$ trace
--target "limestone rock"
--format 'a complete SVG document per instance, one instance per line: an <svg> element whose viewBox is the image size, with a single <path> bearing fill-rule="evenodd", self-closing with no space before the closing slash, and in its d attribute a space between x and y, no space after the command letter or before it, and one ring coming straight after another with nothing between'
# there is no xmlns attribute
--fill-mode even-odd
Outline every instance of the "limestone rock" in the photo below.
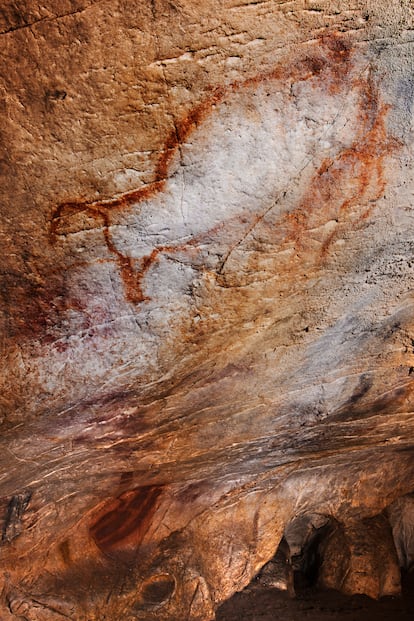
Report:
<svg viewBox="0 0 414 621"><path fill-rule="evenodd" d="M395 546L398 556L400 566L406 570L412 570L414 563L414 496L411 494L398 499L387 508L387 514L391 524Z"/></svg>
<svg viewBox="0 0 414 621"><path fill-rule="evenodd" d="M372 517L414 489L413 431L414 325L413 288L413 88L414 10L410 0L299 0L285 1L196 0L3 0L0 10L1 183L0 356L0 529L0 616L1 620L73 618L79 621L212 619L219 603L246 585L274 555L287 526L300 515L321 514L345 523ZM376 583L375 594L390 590Z"/></svg>
<svg viewBox="0 0 414 621"><path fill-rule="evenodd" d="M270 588L275 588L282 591L288 591L290 595L294 596L294 586L292 566L290 560L290 549L284 537L279 545L275 555L261 570L256 579L256 581L259 585Z"/></svg>
<svg viewBox="0 0 414 621"><path fill-rule="evenodd" d="M384 596L399 595L401 588L401 581L398 560L389 523L383 515L342 526L338 526L330 536L324 548L324 560L321 568L319 580L324 587L336 589L348 594L364 594L376 599Z"/></svg>

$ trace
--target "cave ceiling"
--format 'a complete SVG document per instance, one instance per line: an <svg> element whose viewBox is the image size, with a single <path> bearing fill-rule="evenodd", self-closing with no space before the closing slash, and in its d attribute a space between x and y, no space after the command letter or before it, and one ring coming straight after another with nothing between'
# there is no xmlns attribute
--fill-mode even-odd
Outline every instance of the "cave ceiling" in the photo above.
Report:
<svg viewBox="0 0 414 621"><path fill-rule="evenodd" d="M301 516L327 516L339 526L330 546L356 548L366 532L397 533L399 523L414 523L410 493L414 491L414 259L413 98L414 8L410 0L264 0L260 2L168 0L4 0L0 9L0 81L1 109L0 422L1 619L35 621L124 619L209 621L220 603L245 586L274 555L288 525ZM414 560L414 549L401 540L389 572ZM325 561L326 584L336 575L337 565ZM383 593L377 583L360 591L376 597ZM381 565L390 558L384 542ZM349 577L348 592L359 590Z"/></svg>

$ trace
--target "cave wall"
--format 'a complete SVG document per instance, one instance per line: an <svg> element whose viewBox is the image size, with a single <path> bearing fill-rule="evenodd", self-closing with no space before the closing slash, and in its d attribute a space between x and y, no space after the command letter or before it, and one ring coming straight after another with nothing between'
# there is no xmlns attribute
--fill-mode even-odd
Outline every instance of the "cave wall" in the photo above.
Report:
<svg viewBox="0 0 414 621"><path fill-rule="evenodd" d="M371 519L414 489L413 398L414 341L413 316L413 85L414 13L410 0L265 0L261 2L172 0L43 0L3 1L0 12L2 143L1 158L2 211L0 407L2 431L0 495L2 620L50 621L64 616L87 621L107 619L209 620L220 602L245 586L274 554L287 525L297 516L316 513L333 517L349 530L356 520ZM403 539L397 558L413 558ZM407 533L412 522L397 512L393 524L405 519Z"/></svg>

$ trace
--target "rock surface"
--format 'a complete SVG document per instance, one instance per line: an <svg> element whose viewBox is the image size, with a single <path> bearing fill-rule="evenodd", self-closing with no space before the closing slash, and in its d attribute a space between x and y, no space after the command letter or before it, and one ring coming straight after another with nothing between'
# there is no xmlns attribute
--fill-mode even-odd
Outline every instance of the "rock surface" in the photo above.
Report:
<svg viewBox="0 0 414 621"><path fill-rule="evenodd" d="M411 494L397 499L387 510L388 519L392 527L393 538L397 553L400 567L409 571L413 569L414 565L414 495Z"/></svg>
<svg viewBox="0 0 414 621"><path fill-rule="evenodd" d="M385 596L395 596L401 592L401 578L397 555L389 523L384 516L377 516L373 518L359 521L336 529L329 538L324 550L324 559L320 572L319 581L324 587L338 590L348 594L364 594L374 599L378 599Z"/></svg>
<svg viewBox="0 0 414 621"><path fill-rule="evenodd" d="M298 516L321 514L343 523L371 518L414 489L413 394L414 363L413 254L413 92L414 10L410 0L266 0L260 1L126 0L4 0L0 9L2 139L1 180L2 191L1 340L1 620L45 621L68 617L79 621L140 619L208 621L220 603L245 586L274 555L287 526Z"/></svg>
<svg viewBox="0 0 414 621"><path fill-rule="evenodd" d="M356 621L389 621L393 619L400 621L411 621L414 613L414 605L413 574L404 578L409 578L409 582L404 584L402 597L387 597L378 601L363 595L347 596L337 591L312 589L304 590L297 599L289 597L285 592L274 589L267 589L251 583L242 593L237 593L223 604L217 611L216 616L217 621L258 621L275 621L275 619L289 619L289 621L337 621L341 619Z"/></svg>

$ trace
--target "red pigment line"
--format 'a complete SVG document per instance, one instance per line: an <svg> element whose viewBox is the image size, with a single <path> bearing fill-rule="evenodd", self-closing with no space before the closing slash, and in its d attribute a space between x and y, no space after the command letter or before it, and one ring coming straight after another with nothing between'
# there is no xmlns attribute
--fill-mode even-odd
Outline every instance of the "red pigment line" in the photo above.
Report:
<svg viewBox="0 0 414 621"><path fill-rule="evenodd" d="M52 216L50 226L50 239L53 244L58 235L61 220L73 214L85 212L91 217L102 222L105 242L109 252L115 256L125 288L126 298L136 305L149 299L142 291L143 278L162 252L175 252L185 250L190 245L194 245L195 239L183 246L175 246L157 247L147 256L141 259L138 271L134 269L134 259L123 254L116 247L111 238L109 217L110 211L129 207L153 196L164 190L171 162L178 149L216 104L220 103L226 95L270 81L285 79L292 81L307 80L320 74L325 70L332 73L329 87L332 88L346 76L350 70L349 63L351 52L351 45L336 33L319 38L320 52L315 56L307 56L286 67L280 65L270 71L233 83L226 87L218 87L211 89L211 94L202 102L193 108L174 128L167 137L155 168L153 182L144 187L127 192L117 197L99 201L91 201L85 200L65 202L57 206ZM292 218L304 219L304 216L293 215Z"/></svg>
<svg viewBox="0 0 414 621"><path fill-rule="evenodd" d="M56 209L52 217L52 221L61 218L64 210L81 211L85 208L95 211L101 209L122 208L146 199L163 190L165 182L168 176L168 169L174 155L179 147L205 117L212 107L222 101L227 95L255 85L284 78L292 81L299 80L307 80L319 74L326 68L331 70L336 81L349 72L348 60L350 59L351 45L338 34L320 36L319 41L323 55L315 57L307 56L292 64L285 67L281 65L271 70L243 80L234 82L227 86L210 88L211 95L187 114L168 135L155 168L154 181L144 187L127 192L115 198L98 201L81 200L61 203Z"/></svg>
<svg viewBox="0 0 414 621"><path fill-rule="evenodd" d="M186 251L190 246L194 246L200 239L195 238L183 245L167 246L159 246L153 249L151 253L139 259L135 259L124 255L116 248L111 239L108 224L105 224L104 231L104 236L108 250L115 255L124 285L126 298L132 303L137 304L151 299L143 293L143 280L149 270L157 260L160 254L165 254ZM138 263L138 267L134 268L134 263Z"/></svg>
<svg viewBox="0 0 414 621"><path fill-rule="evenodd" d="M384 158L401 145L394 138L387 136L385 119L390 106L381 103L378 91L374 86L371 77L368 82L361 85L367 87L362 91L359 115L361 126L359 135L350 148L344 150L333 160L326 160L322 163L310 185L306 198L302 200L298 208L286 216L286 220L290 222L290 231L284 240L299 243L308 225L310 214L319 211L335 208L335 192L340 192L342 187L347 185L347 180L356 182L356 188L349 197L341 200L335 217L350 211L350 208L360 203L360 207L369 202L374 202L383 194L386 184L384 177ZM322 244L321 259L325 257L332 242L337 238L339 229L329 235ZM358 216L356 224L367 218L372 209L371 205Z"/></svg>
<svg viewBox="0 0 414 621"><path fill-rule="evenodd" d="M301 247L305 232L309 226L311 216L320 213L336 219L359 203L365 205L378 199L384 191L385 181L383 177L384 159L399 145L395 139L387 136L385 121L389 106L380 102L379 93L371 77L366 81L354 81L353 86L359 89L359 124L360 130L352 145L338 154L334 159L326 158L319 167L298 207L281 217L278 222L278 231L285 231L280 237L280 243L295 242L297 250ZM339 227L322 242L321 259L325 257L332 242L338 237ZM262 214L253 220L242 241L248 236L259 222L264 218ZM372 208L370 205L356 220L356 225L368 216ZM343 197L343 192L354 181L355 189L350 186L351 195ZM226 260L234 249L234 246L226 256Z"/></svg>

